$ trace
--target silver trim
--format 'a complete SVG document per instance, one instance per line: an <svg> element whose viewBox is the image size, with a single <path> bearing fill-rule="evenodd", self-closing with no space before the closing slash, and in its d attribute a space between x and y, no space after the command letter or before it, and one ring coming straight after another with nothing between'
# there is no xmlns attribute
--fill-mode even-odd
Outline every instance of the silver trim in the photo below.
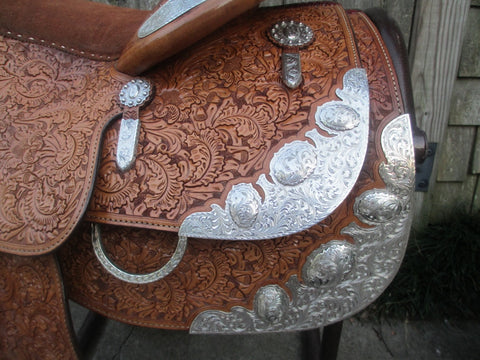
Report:
<svg viewBox="0 0 480 360"><path fill-rule="evenodd" d="M181 236L226 240L250 240L275 238L295 233L309 228L331 214L350 192L356 182L364 161L368 140L369 118L369 98L368 83L365 70L357 68L348 71L343 78L343 89L337 89L337 95L343 101L331 101L318 107L316 118L317 129L310 131L305 135L309 140L288 142L274 155L270 165L270 181L265 174L260 175L256 185L264 193L263 200L246 226L247 222L239 222L232 214L231 208L241 207L234 202L227 201L224 209L217 204L211 206L211 211L191 214L182 223L179 232ZM328 122L322 118L322 108L341 105L343 109L350 108L352 113L358 114L358 121L352 129L338 129L328 126ZM320 128L331 136L325 136L320 133ZM254 185L249 183L253 190Z"/></svg>
<svg viewBox="0 0 480 360"><path fill-rule="evenodd" d="M118 139L117 144L117 148L116 161L118 168L122 171L126 171L131 168L135 161L140 131L140 119L122 119L121 121Z"/></svg>
<svg viewBox="0 0 480 360"><path fill-rule="evenodd" d="M299 53L283 53L281 57L282 63L282 77L284 84L288 86L289 88L294 89L298 87L301 83L303 79L302 74L301 62Z"/></svg>
<svg viewBox="0 0 480 360"><path fill-rule="evenodd" d="M309 286L300 282L296 276L291 276L286 285L291 295L287 309L282 314L282 319L277 322L265 321L254 311L238 306L234 307L228 312L209 310L198 315L191 324L190 333L255 333L273 331L302 330L321 327L344 319L363 309L376 299L385 289L398 271L407 245L412 218L411 203L415 174L413 145L409 115L402 115L388 124L383 131L381 137L381 145L387 160L383 165L381 175L386 184L386 189L373 189L366 192L368 194L384 190L397 195L403 205L399 213L392 217L378 217L373 227L362 227L353 222L341 231L354 239L355 255L355 265L336 286L317 286ZM402 166L397 169L396 164Z"/></svg>
<svg viewBox="0 0 480 360"><path fill-rule="evenodd" d="M139 38L143 38L153 33L181 16L190 10L200 5L207 0L169 0L159 8L143 23L139 29L137 34Z"/></svg>
<svg viewBox="0 0 480 360"><path fill-rule="evenodd" d="M92 231L91 233L93 249L97 258L106 271L115 277L125 282L137 284L144 284L157 281L167 276L175 269L182 259L186 249L187 241L186 237L179 236L177 246L172 256L164 266L154 272L145 274L133 274L125 271L116 266L108 257L105 252L101 240L101 232L99 224L92 224Z"/></svg>

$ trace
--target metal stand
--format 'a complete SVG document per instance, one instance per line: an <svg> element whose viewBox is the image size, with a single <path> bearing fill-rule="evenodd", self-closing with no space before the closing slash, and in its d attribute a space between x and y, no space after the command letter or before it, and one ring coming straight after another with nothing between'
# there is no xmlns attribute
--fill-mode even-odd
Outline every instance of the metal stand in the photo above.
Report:
<svg viewBox="0 0 480 360"><path fill-rule="evenodd" d="M305 360L336 360L341 336L343 321L341 321L324 327L321 332L320 328L304 331L302 333L302 341L304 352L302 358Z"/></svg>

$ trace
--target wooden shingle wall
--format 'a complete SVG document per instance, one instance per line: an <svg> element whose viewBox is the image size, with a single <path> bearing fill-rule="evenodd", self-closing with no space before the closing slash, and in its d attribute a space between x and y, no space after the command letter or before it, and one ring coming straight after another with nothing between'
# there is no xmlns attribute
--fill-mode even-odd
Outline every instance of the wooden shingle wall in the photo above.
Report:
<svg viewBox="0 0 480 360"><path fill-rule="evenodd" d="M480 206L480 56L480 1L473 1L468 11L458 70L454 85L446 135L438 155L438 174L436 179L435 190L432 197L432 210L429 221L438 221L452 209L470 212L480 212Z"/></svg>
<svg viewBox="0 0 480 360"><path fill-rule="evenodd" d="M346 9L366 9L372 7L380 7L385 9L389 15L397 21L409 49L410 64L416 109L415 113L419 126L426 131L429 141L437 143L437 155L428 193L416 193L416 227L420 228L430 222L438 220L455 208L460 208L470 211L480 211L480 39L480 0L338 0ZM114 5L146 9L151 9L159 0L96 0ZM304 0L264 0L261 6L280 6L295 3L308 2Z"/></svg>

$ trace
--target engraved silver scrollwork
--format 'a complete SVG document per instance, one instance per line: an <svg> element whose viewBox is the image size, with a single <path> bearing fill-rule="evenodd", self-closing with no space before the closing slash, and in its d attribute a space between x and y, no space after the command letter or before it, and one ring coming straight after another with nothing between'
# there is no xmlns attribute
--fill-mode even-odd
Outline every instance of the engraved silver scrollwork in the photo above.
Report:
<svg viewBox="0 0 480 360"><path fill-rule="evenodd" d="M344 241L332 241L322 246L311 253L302 269L302 276L303 282L309 286L320 288L322 286L334 286L340 283L353 269L355 262L355 253L354 246Z"/></svg>
<svg viewBox="0 0 480 360"><path fill-rule="evenodd" d="M119 136L117 144L117 148L116 161L117 165L121 171L125 171L129 169L133 164L136 156L136 150L138 145L138 141L140 130L140 123L139 119L122 119L119 132Z"/></svg>
<svg viewBox="0 0 480 360"><path fill-rule="evenodd" d="M92 243L94 252L97 258L106 271L115 277L123 281L136 284L144 284L154 282L159 280L170 274L178 265L182 259L186 249L187 241L186 237L179 236L177 247L168 262L159 269L153 272L145 274L135 274L124 271L118 267L109 259L104 250L101 240L101 232L99 224L92 224Z"/></svg>
<svg viewBox="0 0 480 360"><path fill-rule="evenodd" d="M396 195L402 205L398 213L394 210L395 216L373 216L374 221L364 218L372 226L366 227L353 222L343 229L341 233L352 237L355 243L346 245L354 252L355 261L350 261L350 256L341 251L327 257L345 259L344 264L326 273L339 275L322 277L324 267L320 266L320 271L304 268L302 275L304 282L300 282L295 275L288 280L286 285L291 296L289 305L283 313L280 321L266 322L259 315L257 311L238 306L234 307L228 312L209 310L199 314L194 320L190 329L190 333L253 333L273 331L295 331L321 327L344 319L363 309L377 298L384 291L399 269L407 243L412 219L411 202L415 174L413 145L409 115L402 115L390 122L384 129L381 136L381 145L387 161L381 165L383 170L380 174L386 185L385 189L369 189L366 194L376 194L383 191ZM310 261L322 263L322 256L328 243L309 255ZM381 199L376 205L374 200L369 206L376 210L385 201ZM333 241L329 244L342 244L337 241ZM316 279L334 279L328 281Z"/></svg>
<svg viewBox="0 0 480 360"><path fill-rule="evenodd" d="M141 79L133 79L123 86L119 94L119 100L122 105L128 108L136 108L135 115L138 118L122 118L119 133L119 138L117 144L116 163L121 171L126 171L131 168L136 157L136 152L140 131L140 123L138 111L138 108L144 105L148 101L152 94L152 87L149 81Z"/></svg>
<svg viewBox="0 0 480 360"><path fill-rule="evenodd" d="M288 53L284 52L281 57L282 63L282 78L284 82L289 88L294 89L298 87L301 83L303 79L302 76L302 71L300 55L299 53Z"/></svg>
<svg viewBox="0 0 480 360"><path fill-rule="evenodd" d="M286 292L279 285L269 285L261 288L256 293L254 301L254 311L259 318L265 322L273 324L274 323L281 322L285 314L288 310L289 304L289 298Z"/></svg>
<svg viewBox="0 0 480 360"><path fill-rule="evenodd" d="M231 209L235 202L229 202L228 207L223 208L213 203L211 212L200 212L189 215L182 223L178 233L190 237L229 240L243 240L266 239L284 236L304 230L324 219L342 202L354 186L364 161L368 140L369 112L369 95L366 74L363 69L351 69L344 75L345 87L336 92L343 101L331 101L320 106L318 111L333 104L340 104L345 107L349 107L359 115L359 123L353 129L335 130L324 125L320 119L316 118L317 129L307 132L306 137L311 141L294 141L285 145L273 156L270 166L269 180L265 174L261 175L256 184L262 190L263 198L255 218L241 223L232 217ZM322 135L318 129L324 130L329 136ZM248 223L249 227L243 226Z"/></svg>
<svg viewBox="0 0 480 360"><path fill-rule="evenodd" d="M141 26L138 31L137 35L139 38L143 38L153 33L176 19L190 10L200 5L207 0L168 0L153 13Z"/></svg>

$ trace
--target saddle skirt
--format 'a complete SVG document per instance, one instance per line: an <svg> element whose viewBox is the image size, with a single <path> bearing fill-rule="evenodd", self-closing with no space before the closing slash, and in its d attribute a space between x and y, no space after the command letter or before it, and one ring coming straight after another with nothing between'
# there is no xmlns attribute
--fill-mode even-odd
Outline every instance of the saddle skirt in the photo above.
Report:
<svg viewBox="0 0 480 360"><path fill-rule="evenodd" d="M408 237L411 218L410 204L414 173L412 130L390 55L373 23L362 12L347 12L333 2L256 10L235 20L136 78L118 71L113 60L95 59L6 30L0 40L0 112L4 117L0 130L0 164L2 172L0 218L0 250L21 255L43 254L62 247L58 255L70 298L103 314L135 324L166 328L189 329L194 332L247 332L304 329L334 322L363 308L382 292L399 268ZM150 98L140 107L129 107L118 98L127 83L140 80L152 87ZM136 121L131 164L123 168L119 164L122 130L128 120ZM127 272L118 278L104 261L95 259L97 229L91 233L88 223L103 224L102 251ZM167 261L169 270L159 278L127 282L131 273L148 273ZM139 88L127 88L133 97Z"/></svg>

